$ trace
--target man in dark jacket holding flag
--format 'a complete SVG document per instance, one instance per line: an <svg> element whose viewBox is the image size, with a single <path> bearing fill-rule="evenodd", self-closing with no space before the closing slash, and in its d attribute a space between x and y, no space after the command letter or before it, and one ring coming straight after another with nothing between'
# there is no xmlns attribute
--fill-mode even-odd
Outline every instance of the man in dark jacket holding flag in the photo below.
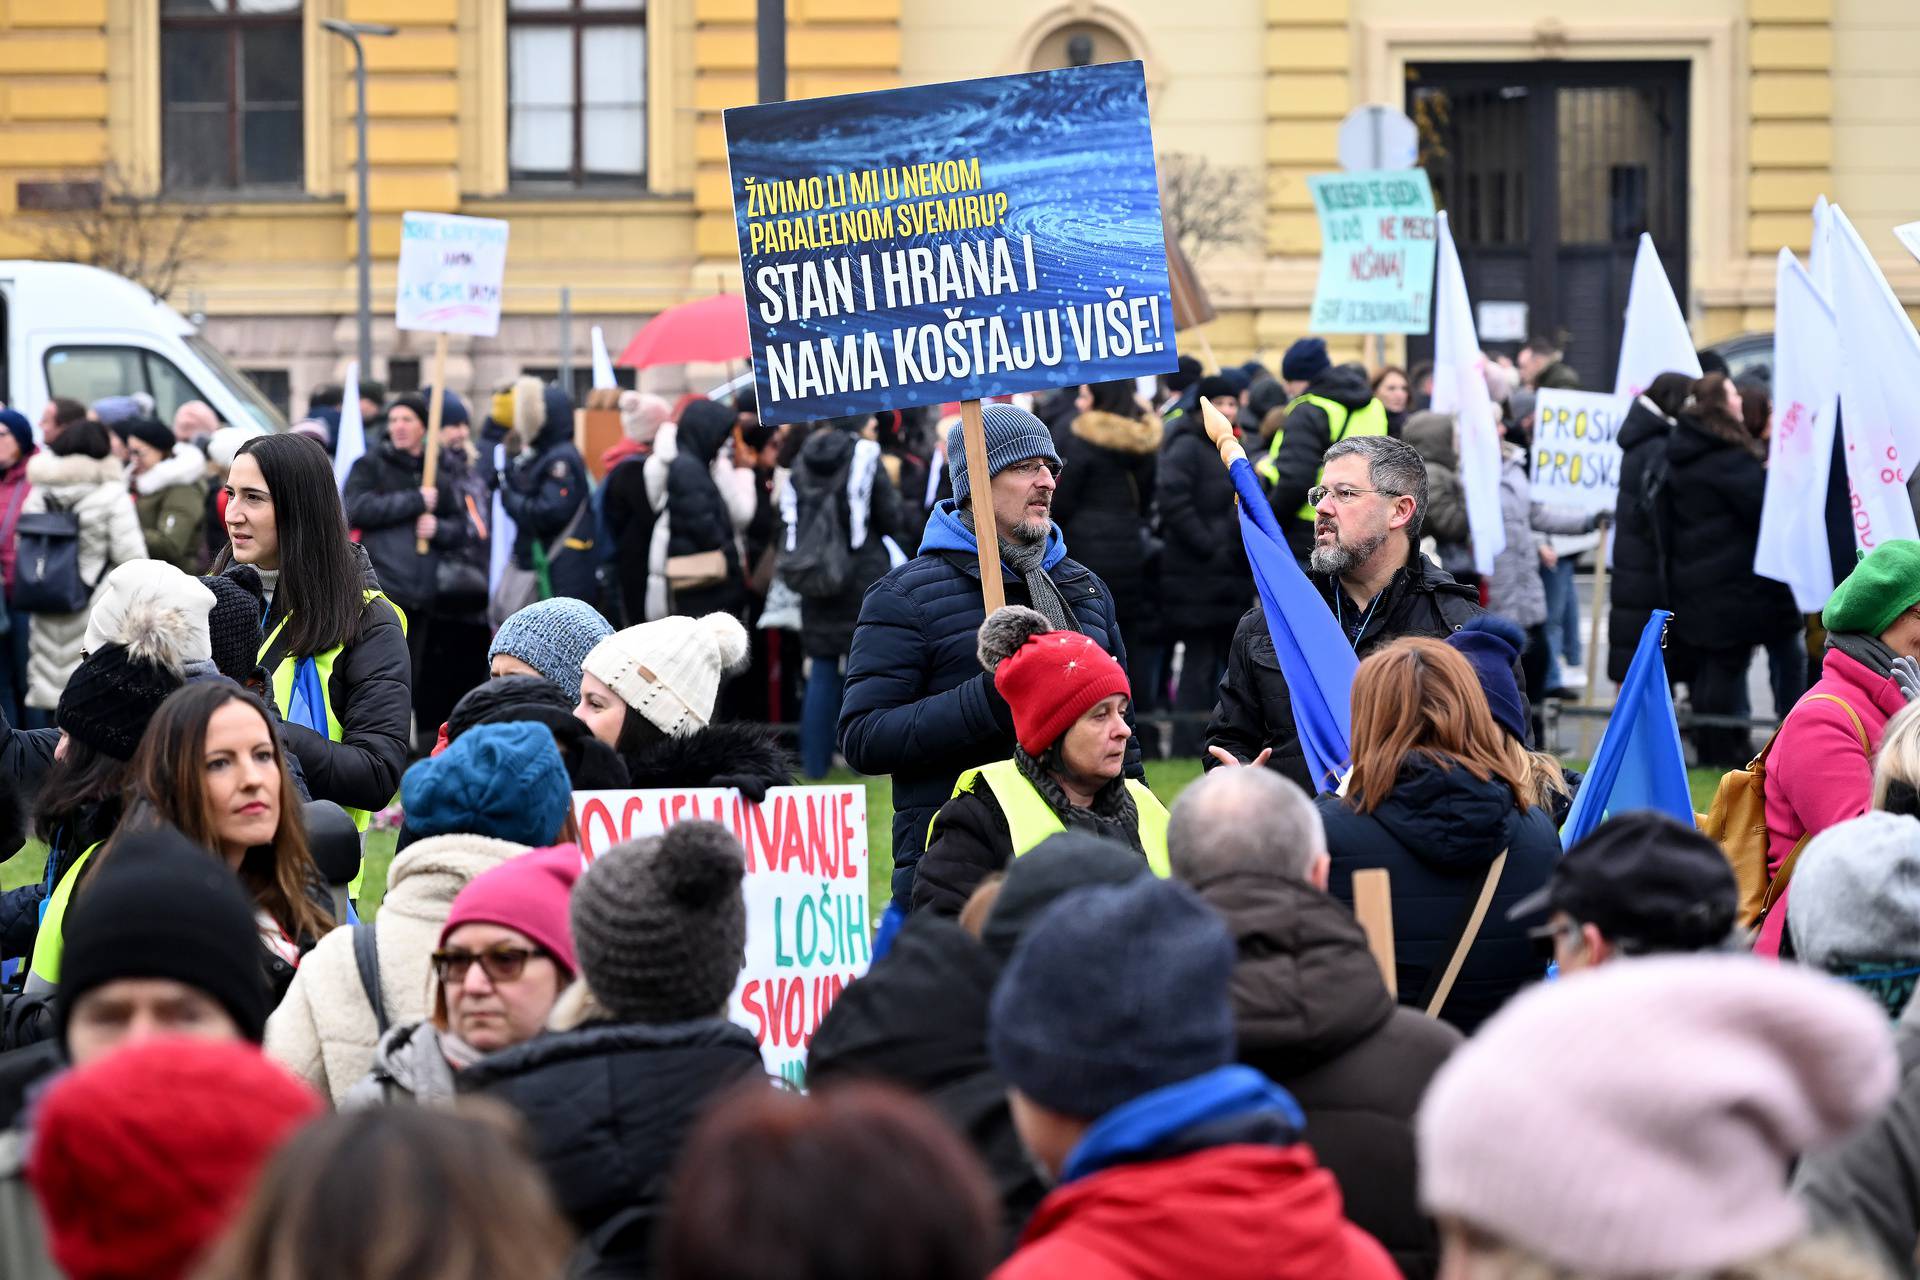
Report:
<svg viewBox="0 0 1920 1280"><path fill-rule="evenodd" d="M1315 546L1315 524L1308 493L1319 481L1323 457L1331 446L1350 438L1388 436L1389 424L1385 409L1375 397L1363 366L1332 364L1324 340L1312 336L1295 341L1283 359L1281 380L1289 398L1283 423L1268 444L1267 454L1255 467L1268 491L1276 518L1296 558L1305 559Z"/></svg>
<svg viewBox="0 0 1920 1280"><path fill-rule="evenodd" d="M956 422L946 444L955 497L935 505L916 557L873 584L863 600L849 655L839 730L840 749L851 767L862 774L893 776L893 900L905 911L932 818L950 797L961 771L1010 757L1014 746L1013 715L977 659L977 633L985 618L962 427ZM1060 460L1046 426L1025 410L998 403L985 406L982 414L1006 602L1036 608L1056 627L1081 632L1126 665L1111 591L1089 570L1071 559L1050 512ZM1142 776L1137 746L1129 744L1127 776Z"/></svg>
<svg viewBox="0 0 1920 1280"><path fill-rule="evenodd" d="M1444 638L1481 612L1474 590L1458 583L1418 552L1418 539L1427 504L1427 476L1421 456L1403 442L1382 436L1348 438L1325 452L1322 482L1309 495L1317 516L1308 576L1359 656L1405 635ZM1215 712L1207 730L1209 765L1260 760L1311 792L1316 789L1298 736L1289 694L1262 606L1257 604L1239 621Z"/></svg>

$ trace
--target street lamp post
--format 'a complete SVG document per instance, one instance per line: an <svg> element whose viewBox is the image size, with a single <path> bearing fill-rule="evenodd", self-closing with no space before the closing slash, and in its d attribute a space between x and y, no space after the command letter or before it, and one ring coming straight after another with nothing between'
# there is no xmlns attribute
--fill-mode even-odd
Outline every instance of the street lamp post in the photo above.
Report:
<svg viewBox="0 0 1920 1280"><path fill-rule="evenodd" d="M357 156L356 161L357 198L357 270L358 276L357 355L360 377L364 379L372 376L371 349L370 222L368 204L369 172L367 150L367 84L362 36L393 36L397 29L391 25L348 21L339 19L322 19L320 25L351 43L355 59Z"/></svg>

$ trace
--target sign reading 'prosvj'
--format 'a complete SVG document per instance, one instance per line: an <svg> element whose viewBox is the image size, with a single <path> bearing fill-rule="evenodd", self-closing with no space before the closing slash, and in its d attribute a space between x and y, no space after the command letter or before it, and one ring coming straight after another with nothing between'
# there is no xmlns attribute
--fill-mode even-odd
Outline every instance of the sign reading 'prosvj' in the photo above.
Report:
<svg viewBox="0 0 1920 1280"><path fill-rule="evenodd" d="M1612 513L1617 502L1622 451L1617 438L1628 399L1597 393L1544 389L1537 398L1533 446L1532 501L1545 504Z"/></svg>
<svg viewBox="0 0 1920 1280"><path fill-rule="evenodd" d="M866 792L859 786L773 787L757 805L733 789L707 788L574 792L574 812L584 856L590 861L617 843L660 832L679 821L705 818L732 830L745 852L743 891L747 920L745 963L729 1002L729 1018L756 1034L767 1070L803 1086L806 1055L814 1030L843 989L865 972L871 959Z"/></svg>
<svg viewBox="0 0 1920 1280"><path fill-rule="evenodd" d="M1141 63L1129 62L731 109L724 116L761 419L772 423L826 417L1167 372L1177 365L1162 222Z"/></svg>
<svg viewBox="0 0 1920 1280"><path fill-rule="evenodd" d="M503 220L409 211L403 215L396 293L396 327L400 329L489 337L498 334L509 224Z"/></svg>
<svg viewBox="0 0 1920 1280"><path fill-rule="evenodd" d="M1310 325L1316 332L1421 334L1428 333L1436 253L1435 210L1430 184L1424 169L1313 175L1306 179L1320 220L1322 255Z"/></svg>

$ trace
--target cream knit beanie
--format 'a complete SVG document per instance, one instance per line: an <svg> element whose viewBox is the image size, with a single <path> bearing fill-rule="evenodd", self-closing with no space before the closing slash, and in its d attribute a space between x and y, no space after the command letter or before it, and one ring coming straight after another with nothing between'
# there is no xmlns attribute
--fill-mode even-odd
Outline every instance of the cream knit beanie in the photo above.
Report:
<svg viewBox="0 0 1920 1280"><path fill-rule="evenodd" d="M1417 1118L1421 1200L1428 1213L1464 1221L1537 1258L1584 1274L1611 1277L1715 1272L1784 1247L1808 1231L1806 1214L1788 1191L1789 1165L1802 1152L1832 1143L1876 1113L1892 1093L1898 1074L1887 1018L1878 1006L1832 978L1746 956L1720 955L1625 960L1545 984L1518 997L1456 1052L1433 1080Z"/></svg>
<svg viewBox="0 0 1920 1280"><path fill-rule="evenodd" d="M669 736L688 736L704 728L710 722L722 677L741 669L748 657L748 635L741 621L728 613L713 613L697 619L678 615L631 627L603 639L589 652L582 669L604 683L629 706Z"/></svg>

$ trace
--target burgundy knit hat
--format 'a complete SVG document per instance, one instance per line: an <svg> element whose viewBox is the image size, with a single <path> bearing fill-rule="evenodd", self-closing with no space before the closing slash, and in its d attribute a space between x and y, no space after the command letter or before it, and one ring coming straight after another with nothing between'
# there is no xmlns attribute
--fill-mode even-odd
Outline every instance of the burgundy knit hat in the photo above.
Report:
<svg viewBox="0 0 1920 1280"><path fill-rule="evenodd" d="M1007 606L995 611L979 629L978 653L981 663L993 676L995 686L1011 708L1019 744L1031 757L1044 753L1090 708L1112 695L1130 696L1130 686L1123 668L1095 642L1078 632L1051 629L1051 624L1039 612L1019 606Z"/></svg>
<svg viewBox="0 0 1920 1280"><path fill-rule="evenodd" d="M565 844L520 855L475 877L456 896L438 941L441 947L456 928L468 923L485 923L518 930L551 955L571 979L578 971L569 918L571 891L582 870L582 856L577 844Z"/></svg>
<svg viewBox="0 0 1920 1280"><path fill-rule="evenodd" d="M39 1201L53 1258L69 1280L180 1280L228 1225L274 1151L323 1107L317 1095L249 1043L165 1037L131 1044L64 1076L48 1091L39 1110L26 1174Z"/></svg>

